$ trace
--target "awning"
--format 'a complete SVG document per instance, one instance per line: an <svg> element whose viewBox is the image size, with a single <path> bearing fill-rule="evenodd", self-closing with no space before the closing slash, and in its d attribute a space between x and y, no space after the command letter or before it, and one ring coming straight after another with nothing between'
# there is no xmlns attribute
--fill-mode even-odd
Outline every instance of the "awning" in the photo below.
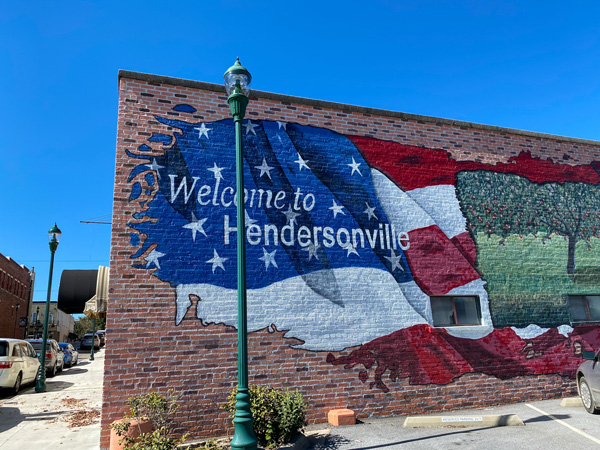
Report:
<svg viewBox="0 0 600 450"><path fill-rule="evenodd" d="M96 294L89 300L85 303L85 307L83 313L88 317L93 319L106 317L106 310L108 295L109 267L99 266L96 287Z"/></svg>
<svg viewBox="0 0 600 450"><path fill-rule="evenodd" d="M98 270L64 270L62 273L59 287L58 304L58 308L69 314L78 314L85 313L86 307L86 303L92 301L87 309L97 317L105 317L108 294L109 267L99 266Z"/></svg>

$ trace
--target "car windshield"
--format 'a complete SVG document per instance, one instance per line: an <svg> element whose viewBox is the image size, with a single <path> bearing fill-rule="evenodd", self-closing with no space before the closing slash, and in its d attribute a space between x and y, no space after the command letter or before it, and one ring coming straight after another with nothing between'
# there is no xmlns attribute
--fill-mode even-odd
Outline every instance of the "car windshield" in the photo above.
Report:
<svg viewBox="0 0 600 450"><path fill-rule="evenodd" d="M36 351L37 352L39 353L42 347L42 343L40 342L31 342L31 344Z"/></svg>
<svg viewBox="0 0 600 450"><path fill-rule="evenodd" d="M0 357L3 356L7 356L8 350L8 342L4 341L0 342Z"/></svg>

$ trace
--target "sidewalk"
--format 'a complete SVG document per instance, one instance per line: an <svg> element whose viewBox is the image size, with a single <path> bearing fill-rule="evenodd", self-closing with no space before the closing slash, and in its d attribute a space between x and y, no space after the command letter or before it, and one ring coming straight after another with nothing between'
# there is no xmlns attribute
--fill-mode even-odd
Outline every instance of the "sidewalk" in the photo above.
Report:
<svg viewBox="0 0 600 450"><path fill-rule="evenodd" d="M18 395L0 396L0 450L21 450L25 448L32 448L40 450L60 448L83 450L98 450L100 434L100 413L101 409L104 362L104 350L94 354L95 361L89 361L89 352L80 353L78 365L67 368L53 378L46 378L47 392L37 394L33 386L26 386Z"/></svg>

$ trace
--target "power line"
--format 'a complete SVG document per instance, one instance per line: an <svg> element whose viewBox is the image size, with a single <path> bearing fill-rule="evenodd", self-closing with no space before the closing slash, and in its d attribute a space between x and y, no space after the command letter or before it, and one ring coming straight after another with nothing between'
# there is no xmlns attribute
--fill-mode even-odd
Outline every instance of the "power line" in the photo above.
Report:
<svg viewBox="0 0 600 450"><path fill-rule="evenodd" d="M104 214L106 215L99 216L84 220L80 220L80 223L97 224L112 224L112 214ZM111 220L109 221L105 221L109 219Z"/></svg>

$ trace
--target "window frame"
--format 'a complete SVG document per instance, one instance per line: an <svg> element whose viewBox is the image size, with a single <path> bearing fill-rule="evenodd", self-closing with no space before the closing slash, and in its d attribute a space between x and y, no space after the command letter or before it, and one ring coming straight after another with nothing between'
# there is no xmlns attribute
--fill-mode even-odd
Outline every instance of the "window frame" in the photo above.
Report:
<svg viewBox="0 0 600 450"><path fill-rule="evenodd" d="M438 328L463 327L478 327L484 325L483 322L481 303L481 297L478 295L471 295L467 294L465 295L437 295L429 297L433 327ZM440 299L448 299L452 301L452 315L455 323L449 324L436 324L434 317L434 300L438 300ZM456 299L469 298L474 300L476 309L475 312L478 322L459 323L459 317L457 313Z"/></svg>
<svg viewBox="0 0 600 450"><path fill-rule="evenodd" d="M572 324L599 323L600 323L600 315L596 318L592 318L590 305L590 301L587 297L600 297L600 294L567 294L567 302L569 309L569 313ZM585 307L587 315L587 318L583 319L573 317L573 309L571 303L571 299L583 299L585 302Z"/></svg>

